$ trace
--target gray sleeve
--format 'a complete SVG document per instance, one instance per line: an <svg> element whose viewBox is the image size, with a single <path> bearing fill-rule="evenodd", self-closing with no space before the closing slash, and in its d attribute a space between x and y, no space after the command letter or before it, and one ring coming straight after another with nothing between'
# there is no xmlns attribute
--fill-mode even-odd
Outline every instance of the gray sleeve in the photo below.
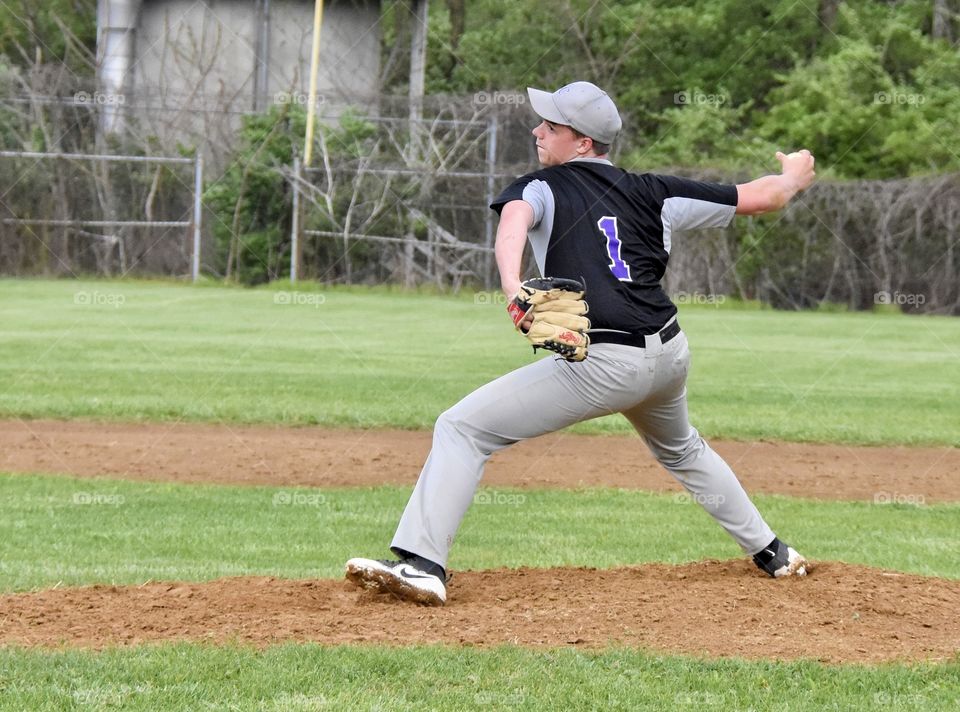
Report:
<svg viewBox="0 0 960 712"><path fill-rule="evenodd" d="M545 214L548 212L548 207L552 208L553 203L553 194L546 182L539 180L531 180L524 188L522 194L522 200L526 202L532 206L534 213L533 227L538 226L543 219ZM552 209L549 211L552 215Z"/></svg>
<svg viewBox="0 0 960 712"><path fill-rule="evenodd" d="M728 226L735 215L738 201L738 191L735 185L705 182L672 176L649 176L646 187L656 195L660 195L661 205L660 217L663 225L665 250L669 253L672 233L701 228L716 228Z"/></svg>
<svg viewBox="0 0 960 712"><path fill-rule="evenodd" d="M661 219L663 230L663 241L665 252L671 253L673 234L699 228L714 228L725 227L730 224L736 213L736 205L728 205L705 200L686 197L673 197L663 200Z"/></svg>
<svg viewBox="0 0 960 712"><path fill-rule="evenodd" d="M700 228L716 228L728 226L736 213L736 205L730 205L699 199L687 197L671 197L664 200L661 217L665 225L669 224L673 231L682 231Z"/></svg>
<svg viewBox="0 0 960 712"><path fill-rule="evenodd" d="M524 187L522 199L533 207L534 213L534 224L528 231L528 239L536 262L542 276L544 274L546 255L553 227L555 208L555 201L553 193L546 181L533 180Z"/></svg>

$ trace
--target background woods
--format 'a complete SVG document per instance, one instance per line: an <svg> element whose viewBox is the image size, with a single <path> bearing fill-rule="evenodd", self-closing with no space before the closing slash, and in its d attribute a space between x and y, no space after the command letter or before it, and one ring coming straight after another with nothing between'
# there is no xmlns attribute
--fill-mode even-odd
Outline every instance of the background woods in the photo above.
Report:
<svg viewBox="0 0 960 712"><path fill-rule="evenodd" d="M603 3L569 0L553 3L449 0L429 3L423 119L410 122L408 82L416 17L409 3L383 1L374 15L379 51L373 78L376 95L324 95L312 169L302 170L293 161L303 150L305 103L294 85L247 102L228 92L208 90L217 77L198 28L178 28L191 39L198 74L180 112L156 111L149 86L116 97L98 94L96 1L56 0L41 5L20 0L0 5L0 190L0 271L7 274L185 274L190 260L189 232L194 186L190 165L38 158L23 152L204 158L202 272L251 284L286 277L296 259L300 277L334 283L433 283L442 287L489 286L494 282L487 198L506 181L534 165L524 87L552 87L580 77L607 87L623 111L626 126L613 156L622 167L736 181L776 170L774 150L807 147L817 156L818 184L781 216L738 221L727 231L688 235L674 256L667 282L672 293L734 295L792 309L839 303L855 309L887 304L906 309L960 314L956 258L960 156L953 137L960 135L960 2L950 0L778 2L714 0ZM228 22L218 28L215 10L203 22L223 52L232 47ZM123 132L100 131L103 111L120 108L126 114ZM309 29L299 28L292 45L309 42ZM294 193L299 201L294 249Z"/></svg>

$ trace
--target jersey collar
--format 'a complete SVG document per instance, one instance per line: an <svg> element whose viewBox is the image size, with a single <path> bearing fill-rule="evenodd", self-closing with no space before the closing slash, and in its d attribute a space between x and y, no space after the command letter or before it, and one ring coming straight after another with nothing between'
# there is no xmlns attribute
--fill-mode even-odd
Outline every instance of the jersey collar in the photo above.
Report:
<svg viewBox="0 0 960 712"><path fill-rule="evenodd" d="M586 162L603 164L608 165L613 165L612 162L607 159L603 158L591 157L580 157L572 159L567 163L578 162Z"/></svg>

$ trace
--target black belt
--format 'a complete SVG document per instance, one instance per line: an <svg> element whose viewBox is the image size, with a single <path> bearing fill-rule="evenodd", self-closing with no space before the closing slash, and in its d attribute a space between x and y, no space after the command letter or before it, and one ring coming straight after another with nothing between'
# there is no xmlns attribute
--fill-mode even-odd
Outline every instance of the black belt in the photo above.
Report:
<svg viewBox="0 0 960 712"><path fill-rule="evenodd" d="M589 332L590 344L612 343L642 348L646 345L644 335L635 334L623 332L605 331L599 331L597 332ZM672 339L680 333L681 329L677 320L674 320L658 332L660 337L661 343L666 343Z"/></svg>

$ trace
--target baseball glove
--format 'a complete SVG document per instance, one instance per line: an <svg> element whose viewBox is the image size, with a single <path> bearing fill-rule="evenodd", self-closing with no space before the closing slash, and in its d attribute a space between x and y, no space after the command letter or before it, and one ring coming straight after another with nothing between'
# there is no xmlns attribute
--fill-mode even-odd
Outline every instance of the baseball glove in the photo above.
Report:
<svg viewBox="0 0 960 712"><path fill-rule="evenodd" d="M534 349L543 348L557 353L569 361L583 361L586 357L589 344L589 337L586 332L590 327L590 320L584 316L588 311L588 306L584 298L585 288L578 280L548 277L527 280L522 283L517 295L507 306L507 310L516 326L532 344ZM532 323L527 326L523 323L532 317Z"/></svg>

